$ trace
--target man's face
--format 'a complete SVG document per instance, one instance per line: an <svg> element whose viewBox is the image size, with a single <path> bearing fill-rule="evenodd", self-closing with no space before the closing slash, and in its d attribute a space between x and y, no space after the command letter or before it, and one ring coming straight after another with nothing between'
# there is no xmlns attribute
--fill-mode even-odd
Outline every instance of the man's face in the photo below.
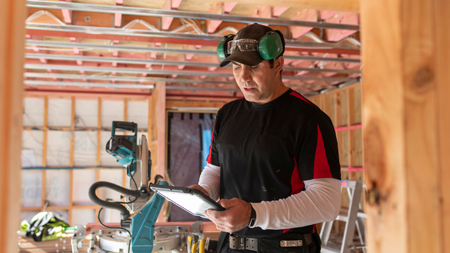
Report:
<svg viewBox="0 0 450 253"><path fill-rule="evenodd" d="M239 87L244 95L245 99L250 102L261 104L267 103L275 99L277 86L276 82L278 77L277 68L270 68L270 65L268 61L264 60L260 64L253 66L249 66L236 62L232 63L233 70L233 74Z"/></svg>

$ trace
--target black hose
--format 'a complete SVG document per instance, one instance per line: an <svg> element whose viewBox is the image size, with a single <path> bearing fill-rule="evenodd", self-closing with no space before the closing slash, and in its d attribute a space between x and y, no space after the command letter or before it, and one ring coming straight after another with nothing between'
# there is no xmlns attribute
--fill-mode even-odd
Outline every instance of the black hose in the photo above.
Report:
<svg viewBox="0 0 450 253"><path fill-rule="evenodd" d="M118 203L105 201L99 198L96 194L96 190L99 188L108 188L118 192L129 196L140 197L141 195L140 191L138 190L130 190L109 182L100 181L95 183L89 188L89 197L91 201L100 206L107 208L114 209L120 211L121 214L123 219L127 219L130 215L129 211L126 208L126 207Z"/></svg>

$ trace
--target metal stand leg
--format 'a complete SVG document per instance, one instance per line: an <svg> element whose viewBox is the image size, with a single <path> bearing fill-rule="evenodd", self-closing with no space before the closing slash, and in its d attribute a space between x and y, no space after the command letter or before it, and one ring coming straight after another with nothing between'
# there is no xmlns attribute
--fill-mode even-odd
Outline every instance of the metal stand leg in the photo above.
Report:
<svg viewBox="0 0 450 253"><path fill-rule="evenodd" d="M322 228L320 232L320 236L322 243L322 245L327 245L329 240L329 238L331 231L333 223L333 221L328 221L330 222L323 222Z"/></svg>
<svg viewBox="0 0 450 253"><path fill-rule="evenodd" d="M352 198L350 199L350 203L348 215L348 219L345 226L342 246L341 247L341 253L349 253L350 251L350 247L349 247L352 243L354 235L356 220L359 208L359 204L362 190L362 182L360 181L356 181L356 183L355 187L352 192Z"/></svg>
<svg viewBox="0 0 450 253"><path fill-rule="evenodd" d="M346 222L343 237L342 244L339 249L334 249L328 246L331 229L334 221L324 222L321 230L320 235L322 242L322 248L321 252L330 253L351 253L351 248L356 247L352 245L354 236L355 228L358 230L359 238L362 245L361 247L365 253L364 242L365 244L365 234L364 213L360 212L361 205L360 204L360 200L363 188L363 181L342 181L342 186L341 190L346 189L349 195L350 201L350 205L347 214L345 215L340 214L336 220L342 221Z"/></svg>

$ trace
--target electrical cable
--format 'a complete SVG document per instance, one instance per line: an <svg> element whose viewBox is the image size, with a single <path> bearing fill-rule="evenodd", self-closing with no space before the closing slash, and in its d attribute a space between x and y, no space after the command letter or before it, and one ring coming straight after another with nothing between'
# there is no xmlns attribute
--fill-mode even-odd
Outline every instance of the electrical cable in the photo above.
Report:
<svg viewBox="0 0 450 253"><path fill-rule="evenodd" d="M126 231L129 235L131 240L134 239L133 238L130 231L127 229L119 227L110 227L104 224L101 220L100 216L101 212L101 211L105 208L101 207L98 213L98 219L100 224L104 227L111 229L120 229ZM132 201L124 202L115 202L113 203L125 204L129 204L134 202L138 199L137 198L136 196ZM130 183L131 185L131 180L133 181L136 189L137 189L137 185L135 180L133 176L130 171ZM130 253L130 248L131 242L128 245L128 253Z"/></svg>
<svg viewBox="0 0 450 253"><path fill-rule="evenodd" d="M131 175L131 170L130 172L130 187L131 185L131 180L133 181L135 186L136 190L138 189L137 184L132 174ZM127 204L134 203L137 199L137 197L135 197L135 199L131 201L125 202L117 202L115 203L123 204Z"/></svg>
<svg viewBox="0 0 450 253"><path fill-rule="evenodd" d="M98 218L99 222L103 227L111 229L118 229L126 231L129 234L131 241L133 238L130 231L127 229L119 227L111 227L104 224L101 220L100 216L101 212L101 211L105 208L101 207L98 213ZM130 247L131 243L132 242L128 243L128 253L130 253Z"/></svg>

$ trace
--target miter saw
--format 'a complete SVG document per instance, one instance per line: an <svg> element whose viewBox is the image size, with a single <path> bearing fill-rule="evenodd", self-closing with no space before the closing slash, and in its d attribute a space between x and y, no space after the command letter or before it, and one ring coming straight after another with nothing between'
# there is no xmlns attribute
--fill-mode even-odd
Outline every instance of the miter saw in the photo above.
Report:
<svg viewBox="0 0 450 253"><path fill-rule="evenodd" d="M107 228L90 229L90 240L87 252L106 252L137 253L145 252L174 253L184 252L195 253L204 253L208 248L209 240L203 236L202 222L197 222L189 226L164 226L154 227L165 199L148 188L151 176L151 154L148 148L146 136L142 135L138 145L138 127L136 123L114 121L112 124L111 137L106 146L106 151L116 159L118 163L127 168L127 176L131 177L130 189L108 182L98 181L89 188L89 197L96 204L102 207L98 216L100 223ZM110 227L103 224L100 219L100 213L103 208L115 209L121 213L120 227ZM113 202L102 200L97 196L96 190L103 187L111 189L122 194L124 202ZM72 239L72 251L76 253L82 246L82 240L87 237L85 226L76 226L76 231ZM154 184L168 185L161 175L155 175ZM118 135L118 134L132 131L133 135Z"/></svg>

